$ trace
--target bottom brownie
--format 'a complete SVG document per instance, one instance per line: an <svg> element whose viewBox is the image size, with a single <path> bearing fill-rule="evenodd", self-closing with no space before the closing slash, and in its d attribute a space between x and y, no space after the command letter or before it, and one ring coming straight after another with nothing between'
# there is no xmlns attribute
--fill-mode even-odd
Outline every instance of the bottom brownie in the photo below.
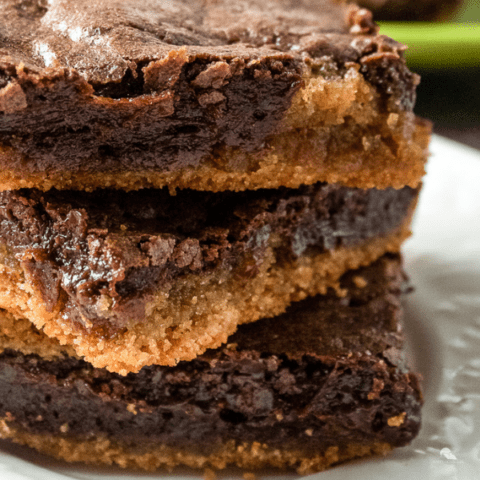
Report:
<svg viewBox="0 0 480 480"><path fill-rule="evenodd" d="M226 345L207 352L193 361L179 363L176 367L150 366L124 377L92 366L61 351L62 347L53 347L52 340L38 337L40 345L45 339L45 359L38 344L33 348L19 341L22 351L15 349L15 332L10 329L7 313L1 320L0 345L7 347L0 356L0 435L69 461L112 464L150 469L180 465L220 468L233 464L249 469L270 466L296 469L302 473L320 470L343 460L376 453L386 453L392 448L408 444L419 431L422 399L417 375L408 371L402 352L404 338L399 322L401 314L400 298L404 277L399 256L384 256L372 265L345 275L340 282L346 296L340 298L334 293L309 299L294 305L283 315L242 326Z"/></svg>

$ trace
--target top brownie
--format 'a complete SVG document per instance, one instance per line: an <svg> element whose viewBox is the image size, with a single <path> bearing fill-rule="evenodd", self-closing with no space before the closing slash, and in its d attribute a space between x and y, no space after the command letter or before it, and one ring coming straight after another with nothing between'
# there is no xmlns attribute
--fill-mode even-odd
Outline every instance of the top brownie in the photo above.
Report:
<svg viewBox="0 0 480 480"><path fill-rule="evenodd" d="M339 150L357 147L371 155L382 156L366 133L373 128L385 138L382 128L411 140L415 125L411 115L418 78L407 69L402 54L405 47L379 34L368 10L324 0L73 0L1 0L0 87L0 189L36 186L40 188L90 188L110 186L129 189L165 185L212 190L259 188L332 180L328 178L298 178L291 184L280 179L270 186L265 175L249 185L247 175L267 154L275 150L276 158L297 156L297 167L313 162L306 152L297 153L304 138L318 145L317 157L336 155L334 146L325 154L327 142L344 144ZM418 183L419 173L414 180L385 180L382 186ZM361 179L342 183L369 188L376 184L362 185ZM243 181L233 174L242 171ZM397 137L395 150L402 149ZM341 132L350 131L348 138Z"/></svg>

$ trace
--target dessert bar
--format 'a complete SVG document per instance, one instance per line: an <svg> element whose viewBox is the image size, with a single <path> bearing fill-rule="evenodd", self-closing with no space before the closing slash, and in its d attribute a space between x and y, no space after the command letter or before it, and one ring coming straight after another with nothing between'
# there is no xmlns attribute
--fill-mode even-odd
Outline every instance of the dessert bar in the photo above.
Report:
<svg viewBox="0 0 480 480"><path fill-rule="evenodd" d="M400 322L402 312L399 301L404 280L399 257L386 255L369 267L346 274L340 281L345 295L340 299L334 291L294 304L284 315L241 326L223 347L208 351L191 362L181 362L175 367L151 366L124 377L93 366L71 355L71 347L63 347L44 336L25 320L13 320L9 314L1 311L0 322L0 435L65 460L119 465L123 467L150 469L186 465L191 467L220 469L230 465L251 469L269 466L297 470L302 474L318 471L345 460L372 454L385 454L393 448L408 444L419 431L422 399L418 375L410 371L403 355L404 338ZM36 345L24 343L25 336L36 338ZM12 325L23 324L20 336Z"/></svg>
<svg viewBox="0 0 480 480"><path fill-rule="evenodd" d="M1 4L0 81L0 436L64 460L151 470L181 466L217 470L233 465L247 470L273 467L311 474L350 459L385 453L410 443L420 430L422 398L419 375L412 371L405 355L400 298L408 286L398 250L408 236L421 185L432 126L412 113L419 77L408 70L402 55L406 47L380 34L369 11L339 0L3 0Z"/></svg>
<svg viewBox="0 0 480 480"><path fill-rule="evenodd" d="M367 190L318 183L300 188L217 193L182 190L172 197L166 189L133 191L103 190L89 192L24 190L0 192L0 307L30 320L48 335L72 346L77 353L95 366L126 374L151 364L175 365L179 360L191 360L208 348L219 347L235 330L237 325L280 314L290 303L338 286L338 280L347 270L368 264L387 252L398 252L401 244L410 234L409 225L418 195L418 188Z"/></svg>
<svg viewBox="0 0 480 480"><path fill-rule="evenodd" d="M212 191L291 187L322 181L363 188L417 186L424 173L430 126L412 114L418 77L407 69L403 56L404 46L378 33L369 11L326 0L226 0L210 1L66 0L34 1L2 0L0 22L3 26L0 58L0 189L39 188L75 189L116 188L131 190L147 187L189 188Z"/></svg>

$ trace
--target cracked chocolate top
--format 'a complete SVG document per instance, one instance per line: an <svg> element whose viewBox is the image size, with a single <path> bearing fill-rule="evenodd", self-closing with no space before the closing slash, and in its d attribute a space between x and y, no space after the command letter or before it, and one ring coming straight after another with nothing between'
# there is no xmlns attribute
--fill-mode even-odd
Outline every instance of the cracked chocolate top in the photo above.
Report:
<svg viewBox="0 0 480 480"><path fill-rule="evenodd" d="M356 64L367 80L397 109L412 109L416 79L408 70L402 57L403 46L379 34L368 11L320 0L147 0L3 0L0 15L2 27L0 46L0 143L12 167L48 173L50 169L98 171L107 159L115 158L119 168L138 170L158 168L165 172L196 165L229 148L252 152L261 149L268 137L276 133L295 93L303 87L303 77L313 70L316 75L342 75L348 65Z"/></svg>
<svg viewBox="0 0 480 480"><path fill-rule="evenodd" d="M65 191L52 191L45 193L33 190L0 192L0 233L3 243L29 275L49 310L53 310L60 299L66 296L71 318L86 319L102 323L102 310L108 302L108 324L122 327L128 319L141 322L145 317L145 304L155 290L168 291L179 276L188 274L207 275L218 269L233 272L247 281L257 274L270 247L275 249L278 261L290 261L303 255L356 244L399 228L416 200L418 190L410 189L363 190L320 183L295 189L288 189L209 193L185 190L172 197L166 189L131 192L100 190L92 193Z"/></svg>
<svg viewBox="0 0 480 480"><path fill-rule="evenodd" d="M385 256L370 266L347 274L340 281L347 294L341 299L332 292L299 303L280 316L241 326L224 346L210 351L190 362L181 362L175 367L150 366L125 377L92 367L84 361L66 357L51 362L9 351L0 354L0 414L10 413L14 422L29 431L78 437L105 434L121 442L159 441L174 446L187 446L203 453L228 440L267 443L270 447L312 453L333 445L339 446L384 441L396 447L407 443L418 433L422 399L417 375L408 372L403 355L404 336L400 325L401 309L399 301L404 277L398 256Z"/></svg>

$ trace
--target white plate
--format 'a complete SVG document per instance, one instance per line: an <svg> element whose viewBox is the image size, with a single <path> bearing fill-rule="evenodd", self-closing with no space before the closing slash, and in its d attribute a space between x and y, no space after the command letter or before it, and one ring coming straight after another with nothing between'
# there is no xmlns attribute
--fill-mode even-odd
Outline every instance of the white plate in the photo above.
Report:
<svg viewBox="0 0 480 480"><path fill-rule="evenodd" d="M424 375L424 390L426 401L423 412L423 429L411 446L397 450L387 458L358 461L313 476L312 480L403 480L432 479L479 480L480 473L480 152L439 137L434 137L431 149L433 153L414 224L415 235L405 246L406 267L416 288L415 293L409 296L406 308L406 327L417 368ZM96 469L49 460L30 450L2 442L0 446L0 480L63 480L70 479L95 480L167 478L180 480L202 478L193 472L183 471L171 476L165 473L147 474L133 474L116 468ZM222 478L242 478L238 473L227 472ZM291 479L292 475L266 476L262 478Z"/></svg>

